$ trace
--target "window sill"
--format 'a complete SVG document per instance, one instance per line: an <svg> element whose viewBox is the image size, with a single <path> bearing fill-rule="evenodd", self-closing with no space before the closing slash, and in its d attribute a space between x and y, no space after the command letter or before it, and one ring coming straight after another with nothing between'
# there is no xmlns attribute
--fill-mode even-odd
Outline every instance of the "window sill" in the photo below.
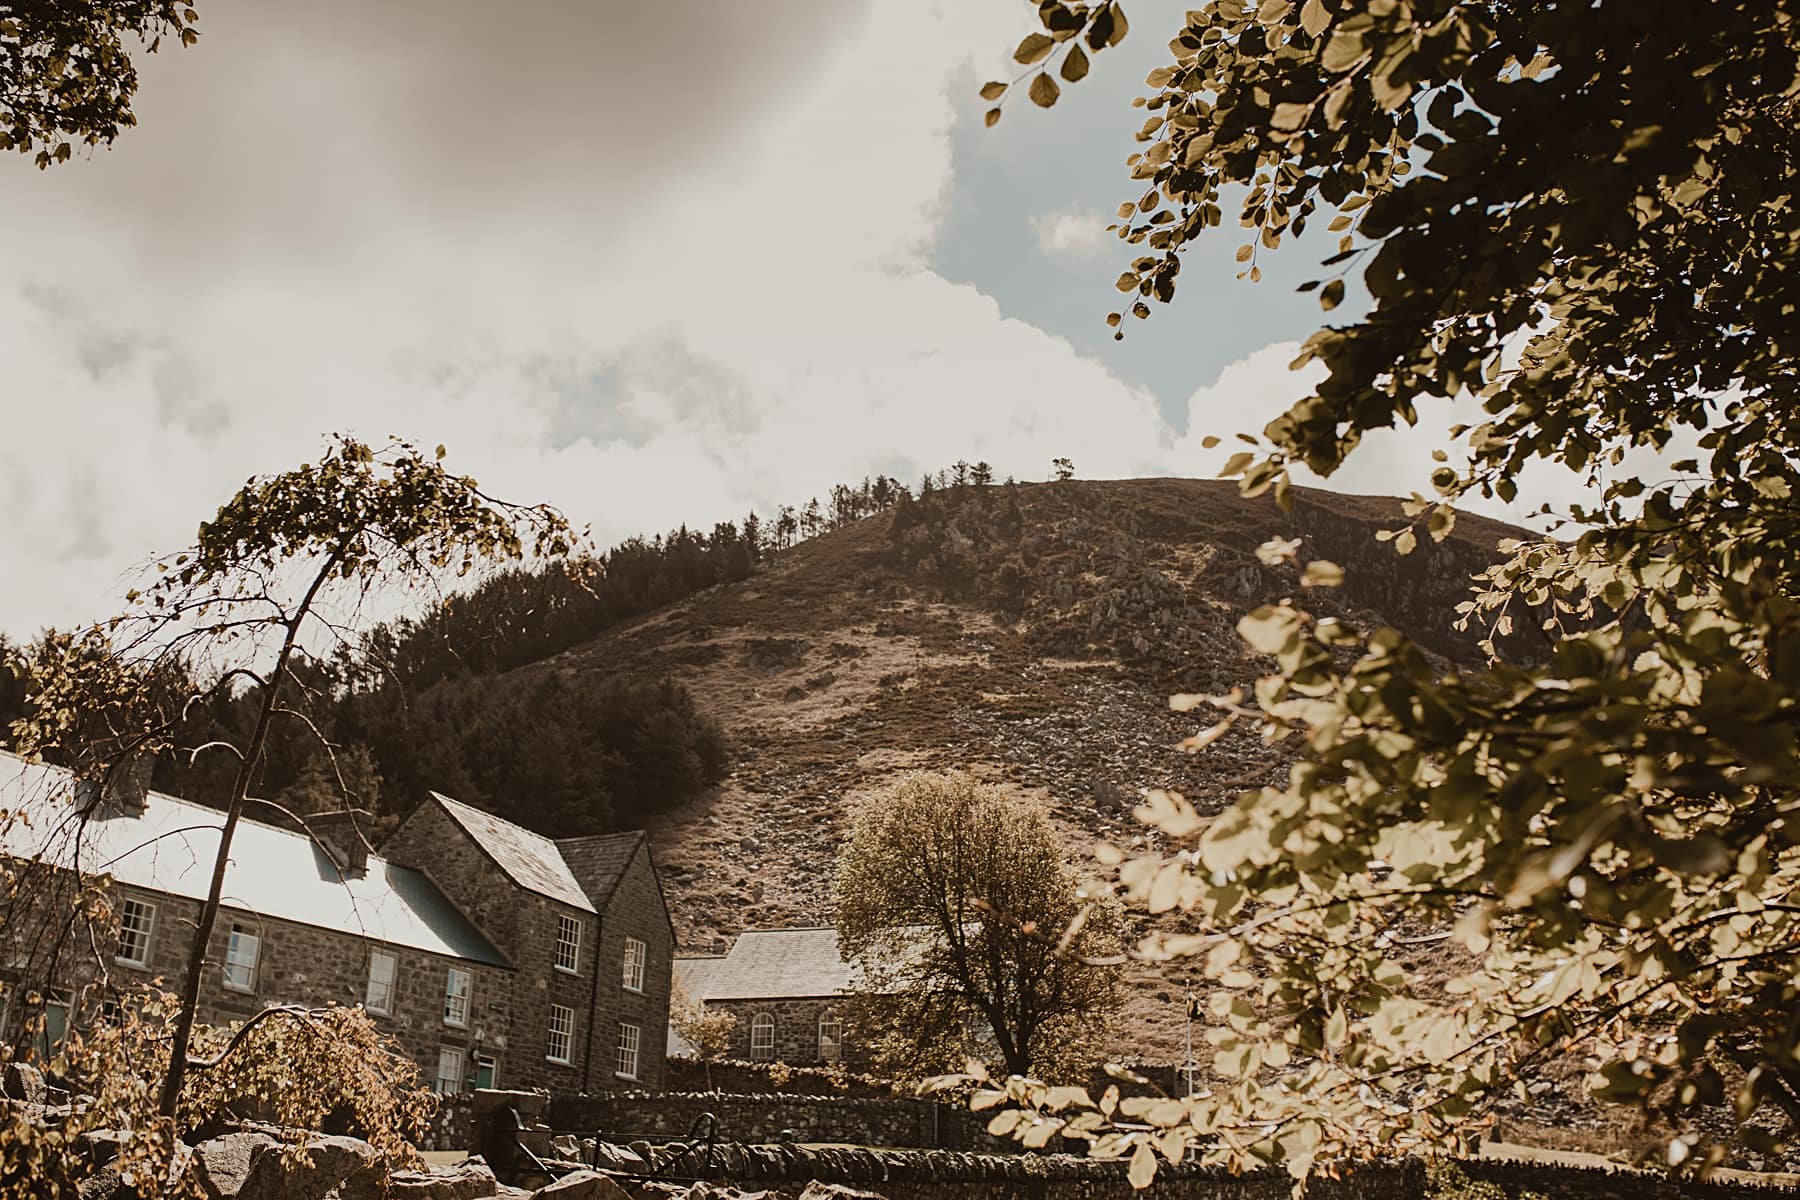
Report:
<svg viewBox="0 0 1800 1200"><path fill-rule="evenodd" d="M547 1055L546 1060L549 1064L565 1067L571 1067L573 1062L569 1059L561 1059Z"/></svg>
<svg viewBox="0 0 1800 1200"><path fill-rule="evenodd" d="M229 981L224 981L222 985L224 990L240 994L249 995L255 995L255 986L237 984Z"/></svg>
<svg viewBox="0 0 1800 1200"><path fill-rule="evenodd" d="M115 956L113 961L117 965L140 970L147 969L147 960L134 960L119 956Z"/></svg>
<svg viewBox="0 0 1800 1200"><path fill-rule="evenodd" d="M639 1077L636 1073L629 1074L615 1070L614 1074L616 1078L633 1082L639 1081Z"/></svg>
<svg viewBox="0 0 1800 1200"><path fill-rule="evenodd" d="M465 1030L469 1027L467 1020L461 1021L453 1021L446 1018L443 1022L444 1027Z"/></svg>
<svg viewBox="0 0 1800 1200"><path fill-rule="evenodd" d="M553 970L559 973L574 976L579 975L579 966L575 967L569 967L558 964L553 964Z"/></svg>
<svg viewBox="0 0 1800 1200"><path fill-rule="evenodd" d="M627 984L622 986L622 990L635 994L641 995L644 994L644 988L640 986L636 987Z"/></svg>

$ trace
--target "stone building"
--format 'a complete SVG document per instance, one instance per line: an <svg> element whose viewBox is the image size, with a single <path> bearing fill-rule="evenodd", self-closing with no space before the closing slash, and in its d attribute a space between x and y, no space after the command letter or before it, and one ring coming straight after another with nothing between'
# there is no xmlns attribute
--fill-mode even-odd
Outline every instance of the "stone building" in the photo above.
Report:
<svg viewBox="0 0 1800 1200"><path fill-rule="evenodd" d="M559 1092L662 1085L674 935L647 839L642 832L553 840L435 793L416 808L376 854L348 812L310 818L305 829L254 801L236 831L201 997L200 1020L225 1025L275 1004L362 1005L420 1067L425 1080L446 1093L477 1086L540 1087ZM7 984L0 1028L11 1039L21 1026L21 984L54 980L44 1015L48 1038L100 1011L121 984L160 978L172 989L182 977L192 928L209 885L223 814L170 796L122 787L107 795L84 795L68 773L0 755L0 849L17 873L39 876L20 891L54 912L69 905L40 902L58 887L70 895L76 874L109 878L98 958L69 950L53 960L45 948L82 944L16 907L0 912L0 982Z"/></svg>
<svg viewBox="0 0 1800 1200"><path fill-rule="evenodd" d="M856 1067L863 1065L866 1050L848 1031L852 998L858 987L857 971L841 958L836 930L828 928L744 930L724 956L686 956L675 959L676 984L690 1001L737 1017L727 1057L755 1061L777 1061L792 1065L825 1065L840 1062ZM673 1052L686 1052L678 1036L673 1039Z"/></svg>

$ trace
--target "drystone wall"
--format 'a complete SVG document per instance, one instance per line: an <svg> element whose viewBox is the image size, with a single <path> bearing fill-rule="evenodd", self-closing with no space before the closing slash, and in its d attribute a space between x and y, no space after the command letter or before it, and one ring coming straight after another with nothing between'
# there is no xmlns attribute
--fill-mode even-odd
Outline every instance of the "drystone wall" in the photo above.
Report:
<svg viewBox="0 0 1800 1200"><path fill-rule="evenodd" d="M632 1093L554 1097L548 1109L548 1123L555 1129L597 1133L617 1143L643 1137L684 1137L705 1113L715 1116L719 1138L742 1143L840 1143L861 1146L1005 1151L1014 1144L987 1135L984 1119L959 1106L918 1099L829 1097L775 1094L673 1093Z"/></svg>
<svg viewBox="0 0 1800 1200"><path fill-rule="evenodd" d="M1291 1200L1293 1181L1285 1172L1273 1169L1236 1176L1223 1168L1194 1164L1162 1165L1154 1182L1143 1192L1131 1188L1123 1163L1060 1155L986 1155L940 1151L728 1145L716 1146L713 1179L743 1187L796 1195L811 1181L847 1185L892 1200ZM1307 1197L1319 1200L1593 1200L1793 1200L1800 1192L1776 1186L1674 1180L1653 1174L1479 1159L1430 1168L1415 1158L1347 1167L1338 1178L1317 1177L1308 1183Z"/></svg>

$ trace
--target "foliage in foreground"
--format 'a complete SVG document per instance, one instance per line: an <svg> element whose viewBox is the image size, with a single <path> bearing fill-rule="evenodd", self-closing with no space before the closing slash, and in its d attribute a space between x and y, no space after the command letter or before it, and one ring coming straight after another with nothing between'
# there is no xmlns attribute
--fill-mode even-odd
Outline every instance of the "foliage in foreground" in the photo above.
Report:
<svg viewBox="0 0 1800 1200"><path fill-rule="evenodd" d="M877 1051L884 1069L899 1078L917 1078L959 1062L991 1043L1010 1070L1024 1075L1036 1067L1078 1069L1087 1066L1094 1033L1118 1002L1119 911L1109 897L1089 895L1065 857L1061 839L1039 808L967 776L907 775L860 806L838 868L836 922L842 955L860 972L858 1030L883 1030Z"/></svg>
<svg viewBox="0 0 1800 1200"><path fill-rule="evenodd" d="M244 1119L295 1131L336 1129L364 1138L393 1169L419 1165L411 1143L424 1135L436 1098L419 1087L417 1070L361 1009L270 1009L243 1026L221 1029L197 1026L193 1045L208 1054L193 1065L177 1118L159 1112L159 1093L168 1058L168 1021L179 1008L175 997L152 988L116 994L104 1020L95 1008L43 1065L51 1078L84 1099L53 1129L24 1105L0 1105L0 1200L70 1200L98 1169L82 1136L98 1131L129 1131L112 1163L122 1184L146 1196L194 1200L204 1195L182 1140ZM298 1142L290 1153L305 1153Z"/></svg>
<svg viewBox="0 0 1800 1200"><path fill-rule="evenodd" d="M1184 853L1126 862L1120 877L1134 900L1187 926L1144 947L1149 955L1200 955L1214 981L1214 1070L1235 1083L1192 1098L1119 1100L1017 1080L981 1098L1023 1106L1004 1120L1027 1140L1073 1132L1105 1154L1130 1154L1137 1181L1190 1147L1231 1163L1280 1162L1302 1178L1327 1158L1456 1146L1546 1058L1589 1063L1595 1094L1668 1122L1667 1165L1705 1169L1738 1144L1763 1152L1800 1127L1800 523L1794 320L1800 237L1795 138L1800 26L1792 0L1453 3L1449 0L1217 0L1185 14L1141 104L1150 113L1129 166L1143 194L1120 207L1119 237L1144 251L1118 280L1139 319L1171 297L1187 245L1222 220L1226 189L1242 185L1243 274L1313 221L1341 236L1328 277L1307 286L1331 312L1358 270L1372 309L1308 339L1299 360L1323 363L1324 381L1226 464L1248 492L1285 496L1294 464L1328 476L1370 432L1438 410L1459 423L1407 512L1422 525L1388 533L1399 554L1451 530L1459 497L1517 497L1523 471L1542 460L1577 472L1590 498L1563 514L1562 536L1511 543L1462 612L1493 640L1521 622L1541 623L1553 646L1545 661L1443 675L1401 634L1312 618L1302 602L1261 609L1239 627L1269 674L1237 694L1176 698L1218 719L1188 742L1198 752L1237 722L1305 746L1287 785L1250 792L1209 824L1180 796L1153 796L1143 812ZM1086 52L1117 40L1118 5L1046 2L1019 53L1039 105L1086 72ZM1448 926L1466 967L1442 988L1411 943ZM1654 479L1621 468L1632 449L1657 457ZM1329 585L1340 573L1320 563L1305 582Z"/></svg>
<svg viewBox="0 0 1800 1200"><path fill-rule="evenodd" d="M137 75L127 43L134 41L155 53L164 34L189 47L198 40L196 9L184 0L86 0L80 3L51 3L40 0L0 3L0 149L33 155L39 169L70 160L77 146L109 145L122 129L137 124L131 104L137 88Z"/></svg>

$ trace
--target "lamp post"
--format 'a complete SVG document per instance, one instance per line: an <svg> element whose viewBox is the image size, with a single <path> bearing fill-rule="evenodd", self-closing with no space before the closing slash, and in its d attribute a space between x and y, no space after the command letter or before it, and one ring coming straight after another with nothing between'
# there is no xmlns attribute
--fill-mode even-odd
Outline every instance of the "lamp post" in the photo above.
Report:
<svg viewBox="0 0 1800 1200"><path fill-rule="evenodd" d="M1194 1080L1193 1024L1198 1012L1198 1003L1195 994L1190 989L1186 995L1186 1058L1187 1096L1192 1097L1195 1091Z"/></svg>

